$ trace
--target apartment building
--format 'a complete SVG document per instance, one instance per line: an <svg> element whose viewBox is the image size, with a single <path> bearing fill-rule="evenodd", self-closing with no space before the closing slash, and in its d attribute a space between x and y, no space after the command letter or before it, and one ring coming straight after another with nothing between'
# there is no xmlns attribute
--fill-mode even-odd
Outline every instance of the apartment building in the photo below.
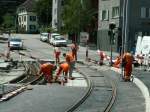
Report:
<svg viewBox="0 0 150 112"><path fill-rule="evenodd" d="M140 35L150 35L150 1L148 0L99 0L98 26L97 41L97 47L103 50L110 50L110 37L108 36L109 26L110 23L115 23L116 27L114 31L113 45L113 51L119 51L119 50L122 45L122 39L126 38L125 39L125 46L127 50L134 50L135 45L137 40L137 36ZM125 3L126 5L126 12L125 9ZM125 26L124 24L125 22Z"/></svg>
<svg viewBox="0 0 150 112"><path fill-rule="evenodd" d="M24 3L19 6L17 10L18 24L18 28L19 32L30 33L34 33L38 32L38 25L37 16L33 8L33 6L35 3L35 1L33 0L26 0Z"/></svg>

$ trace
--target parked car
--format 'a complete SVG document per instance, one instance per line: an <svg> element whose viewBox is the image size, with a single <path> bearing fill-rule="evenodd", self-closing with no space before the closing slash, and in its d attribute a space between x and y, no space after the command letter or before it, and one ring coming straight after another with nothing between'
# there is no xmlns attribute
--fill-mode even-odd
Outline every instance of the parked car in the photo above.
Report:
<svg viewBox="0 0 150 112"><path fill-rule="evenodd" d="M57 46L67 46L67 40L62 36L55 36L55 38L53 38L52 43L52 45Z"/></svg>
<svg viewBox="0 0 150 112"><path fill-rule="evenodd" d="M11 37L8 42L10 42L8 44L11 50L12 49L23 49L23 42L20 38L16 37Z"/></svg>
<svg viewBox="0 0 150 112"><path fill-rule="evenodd" d="M49 43L52 44L53 39L54 41L55 36L60 36L60 34L56 33L50 33Z"/></svg>
<svg viewBox="0 0 150 112"><path fill-rule="evenodd" d="M40 36L40 40L44 42L49 42L49 36L48 38L49 34L47 33L41 33Z"/></svg>

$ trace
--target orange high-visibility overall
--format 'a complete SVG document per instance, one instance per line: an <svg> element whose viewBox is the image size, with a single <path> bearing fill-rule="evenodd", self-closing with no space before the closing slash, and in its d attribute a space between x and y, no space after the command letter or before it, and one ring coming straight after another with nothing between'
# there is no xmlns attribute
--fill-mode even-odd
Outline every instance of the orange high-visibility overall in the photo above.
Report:
<svg viewBox="0 0 150 112"><path fill-rule="evenodd" d="M75 60L73 56L72 57L72 53L67 53L65 58L67 63L68 63L70 68L69 69L69 77L72 78L73 69L75 68Z"/></svg>
<svg viewBox="0 0 150 112"><path fill-rule="evenodd" d="M99 64L102 65L103 65L104 57L104 53L105 52L101 51L99 53L100 60Z"/></svg>
<svg viewBox="0 0 150 112"><path fill-rule="evenodd" d="M57 65L60 61L60 57L61 51L59 49L55 49L54 51L55 61L56 59L56 63Z"/></svg>
<svg viewBox="0 0 150 112"><path fill-rule="evenodd" d="M66 63L63 63L60 65L56 75L56 79L58 79L58 78L63 71L64 74L66 79L67 77L67 75L70 67L68 63L64 62Z"/></svg>
<svg viewBox="0 0 150 112"><path fill-rule="evenodd" d="M75 60L77 61L77 52L78 48L77 44L73 44L71 47L72 51L72 55Z"/></svg>
<svg viewBox="0 0 150 112"><path fill-rule="evenodd" d="M125 66L125 77L124 75L125 80L130 80L131 75L132 71L132 67L133 57L130 53L125 53L123 57L123 60L124 58L126 63Z"/></svg>
<svg viewBox="0 0 150 112"><path fill-rule="evenodd" d="M54 66L53 64L49 63L45 63L41 65L40 68L40 73L43 73L44 76L49 83L50 83L53 78L52 74Z"/></svg>
<svg viewBox="0 0 150 112"><path fill-rule="evenodd" d="M113 67L119 68L120 66L121 61L121 57L119 56L117 56L116 60L113 65Z"/></svg>

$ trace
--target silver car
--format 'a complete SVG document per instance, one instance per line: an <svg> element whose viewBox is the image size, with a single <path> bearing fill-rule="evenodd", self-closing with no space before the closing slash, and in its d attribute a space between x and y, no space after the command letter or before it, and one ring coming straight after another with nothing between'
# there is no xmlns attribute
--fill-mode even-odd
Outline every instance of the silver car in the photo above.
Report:
<svg viewBox="0 0 150 112"><path fill-rule="evenodd" d="M14 37L9 39L9 44L8 44L11 50L12 49L23 49L23 43L21 39L19 38Z"/></svg>

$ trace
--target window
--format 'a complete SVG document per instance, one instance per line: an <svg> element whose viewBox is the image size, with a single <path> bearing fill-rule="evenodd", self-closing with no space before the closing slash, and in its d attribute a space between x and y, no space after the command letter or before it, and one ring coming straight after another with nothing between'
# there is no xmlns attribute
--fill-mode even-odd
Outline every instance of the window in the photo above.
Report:
<svg viewBox="0 0 150 112"><path fill-rule="evenodd" d="M36 21L36 16L30 16L30 21Z"/></svg>
<svg viewBox="0 0 150 112"><path fill-rule="evenodd" d="M36 26L35 25L31 25L29 26L30 30L35 30L36 28Z"/></svg>
<svg viewBox="0 0 150 112"><path fill-rule="evenodd" d="M108 20L108 10L102 10L101 16L101 20Z"/></svg>
<svg viewBox="0 0 150 112"><path fill-rule="evenodd" d="M112 10L112 18L120 17L119 16L119 7L113 7Z"/></svg>
<svg viewBox="0 0 150 112"><path fill-rule="evenodd" d="M18 21L19 21L20 24L21 22L21 18L20 16Z"/></svg>
<svg viewBox="0 0 150 112"><path fill-rule="evenodd" d="M26 16L24 16L24 21L26 21Z"/></svg>
<svg viewBox="0 0 150 112"><path fill-rule="evenodd" d="M141 18L150 18L150 8L142 7L141 10Z"/></svg>
<svg viewBox="0 0 150 112"><path fill-rule="evenodd" d="M141 18L146 18L146 9L147 8L143 7L141 9Z"/></svg>

